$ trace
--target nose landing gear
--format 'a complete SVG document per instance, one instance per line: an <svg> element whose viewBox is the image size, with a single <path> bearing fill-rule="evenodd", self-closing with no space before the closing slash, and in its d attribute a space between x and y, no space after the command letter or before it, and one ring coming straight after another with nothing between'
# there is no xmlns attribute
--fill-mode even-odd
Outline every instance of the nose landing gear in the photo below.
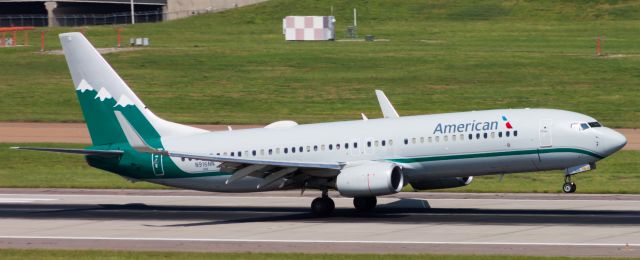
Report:
<svg viewBox="0 0 640 260"><path fill-rule="evenodd" d="M566 175L565 178L565 182L562 187L563 192L566 193L573 193L576 191L577 187L577 186L571 179L571 175Z"/></svg>

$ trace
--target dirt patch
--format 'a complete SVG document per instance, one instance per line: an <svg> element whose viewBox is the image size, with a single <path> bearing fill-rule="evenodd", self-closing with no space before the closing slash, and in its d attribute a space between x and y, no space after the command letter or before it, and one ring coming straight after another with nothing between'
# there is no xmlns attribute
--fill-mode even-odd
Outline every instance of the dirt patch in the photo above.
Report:
<svg viewBox="0 0 640 260"><path fill-rule="evenodd" d="M69 143L90 144L90 138L87 130L85 124L81 123L0 123L0 143L36 143L40 142L55 143ZM623 150L640 150L640 129L615 129L626 136L628 143ZM228 125L192 125L195 127L205 129L211 131L228 131ZM260 128L265 127L262 125L230 125L234 129Z"/></svg>

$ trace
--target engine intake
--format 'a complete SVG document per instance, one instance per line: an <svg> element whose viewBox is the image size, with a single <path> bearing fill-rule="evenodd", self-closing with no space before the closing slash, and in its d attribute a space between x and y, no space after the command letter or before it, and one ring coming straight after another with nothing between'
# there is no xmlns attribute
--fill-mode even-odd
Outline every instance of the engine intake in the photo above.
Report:
<svg viewBox="0 0 640 260"><path fill-rule="evenodd" d="M351 197L378 196L392 194L399 192L404 185L404 178L401 167L392 163L382 162L368 162L364 164L344 168L337 177L336 184L337 189L343 197Z"/></svg>

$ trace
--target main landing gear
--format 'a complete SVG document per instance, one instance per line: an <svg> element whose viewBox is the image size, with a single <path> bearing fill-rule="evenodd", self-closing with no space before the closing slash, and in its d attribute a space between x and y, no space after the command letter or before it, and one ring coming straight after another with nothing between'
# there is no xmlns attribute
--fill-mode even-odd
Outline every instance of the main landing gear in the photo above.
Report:
<svg viewBox="0 0 640 260"><path fill-rule="evenodd" d="M322 191L322 197L317 198L312 201L311 208L312 213L317 216L327 216L331 214L334 210L335 208L335 204L333 200L328 196L328 190L329 189L325 188Z"/></svg>
<svg viewBox="0 0 640 260"><path fill-rule="evenodd" d="M353 202L355 209L360 212L368 212L372 210L376 207L377 201L376 196L371 196L373 197L354 197Z"/></svg>
<svg viewBox="0 0 640 260"><path fill-rule="evenodd" d="M573 193L576 191L577 187L577 186L571 179L571 175L566 175L565 178L565 182L562 187L563 192L566 193Z"/></svg>

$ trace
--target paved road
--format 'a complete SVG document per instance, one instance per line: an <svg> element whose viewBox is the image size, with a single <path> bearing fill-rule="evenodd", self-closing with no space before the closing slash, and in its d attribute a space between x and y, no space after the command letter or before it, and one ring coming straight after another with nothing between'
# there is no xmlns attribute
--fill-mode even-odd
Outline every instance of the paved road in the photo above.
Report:
<svg viewBox="0 0 640 260"><path fill-rule="evenodd" d="M351 200L333 195L337 205L336 215L328 218L314 218L308 212L308 207L317 192L309 191L302 197L298 191L249 194L226 194L183 191L12 189L0 189L0 248L51 248L201 251L306 252L420 253L491 254L596 256L640 256L640 195L528 194L487 194L407 193L381 198L379 210L374 213L358 214L352 209Z"/></svg>
<svg viewBox="0 0 640 260"><path fill-rule="evenodd" d="M76 123L0 123L0 143L29 143L38 142L61 143L77 143L86 144L90 143L89 135L84 124ZM623 150L640 150L640 129L616 129L626 136L629 142ZM224 131L228 130L227 125L193 125L197 127L213 131ZM233 125L232 129L240 129L262 127L261 125Z"/></svg>

